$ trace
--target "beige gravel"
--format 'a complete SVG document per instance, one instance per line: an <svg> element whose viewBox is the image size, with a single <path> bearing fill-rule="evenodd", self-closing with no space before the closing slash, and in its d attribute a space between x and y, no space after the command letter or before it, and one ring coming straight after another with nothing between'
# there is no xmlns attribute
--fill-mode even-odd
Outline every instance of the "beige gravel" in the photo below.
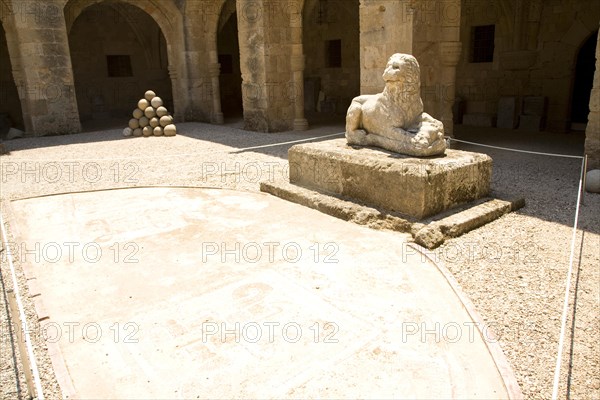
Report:
<svg viewBox="0 0 600 400"><path fill-rule="evenodd" d="M500 151L463 145L461 149L489 153L494 159L493 189L523 195L527 201L526 207L466 235L449 241L435 253L453 273L489 326L494 330L527 398L550 398L576 199L580 161ZM342 126L328 126L302 133L294 132L271 134L251 133L224 126L188 123L178 125L179 137L122 138L120 129L64 136L14 140L4 144L10 153L2 156L1 202L11 199L65 192L148 185L207 186L257 191L261 180L279 180L287 178L287 145L244 151L245 148L342 132ZM570 312L575 311L575 320L570 320L564 355L560 397L565 397L568 389L571 398L600 398L600 304L600 196L588 194L582 207L576 245L576 257ZM511 147L575 154L581 154L583 147L582 135L527 134L496 130L482 131L458 127L457 137ZM7 321L5 299L0 295L0 393L3 399L24 398L24 380L20 378L21 394L17 393L15 366L18 355L13 354ZM36 352L47 398L61 398L43 342L34 334ZM26 298L25 303L32 330L36 332L35 314L31 300ZM3 252L2 263L3 286L8 289L12 286ZM26 293L17 254L17 267L22 291Z"/></svg>

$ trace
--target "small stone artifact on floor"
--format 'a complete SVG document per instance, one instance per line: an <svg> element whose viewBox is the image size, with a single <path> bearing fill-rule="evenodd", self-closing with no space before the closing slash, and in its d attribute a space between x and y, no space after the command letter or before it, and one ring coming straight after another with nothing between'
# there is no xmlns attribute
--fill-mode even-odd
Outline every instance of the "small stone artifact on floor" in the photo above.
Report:
<svg viewBox="0 0 600 400"><path fill-rule="evenodd" d="M598 169L594 169L596 170L591 170L587 172L586 177L586 183L585 188L587 192L594 193L600 193L600 170Z"/></svg>
<svg viewBox="0 0 600 400"><path fill-rule="evenodd" d="M363 95L355 98L348 110L346 120L346 138L349 145L373 146L403 154L420 157L432 156L444 154L447 146L444 137L444 128L442 123L423 111L423 104L420 94L420 68L416 58L410 55L397 53L390 57L383 75L386 84L383 92L375 95Z"/></svg>
<svg viewBox="0 0 600 400"><path fill-rule="evenodd" d="M127 137L134 136L176 136L177 130L173 118L169 113L167 109L163 104L162 99L156 95L154 91L149 90L145 92L145 97L138 102L138 107L132 113L133 117L129 122L129 126L123 130L123 135Z"/></svg>

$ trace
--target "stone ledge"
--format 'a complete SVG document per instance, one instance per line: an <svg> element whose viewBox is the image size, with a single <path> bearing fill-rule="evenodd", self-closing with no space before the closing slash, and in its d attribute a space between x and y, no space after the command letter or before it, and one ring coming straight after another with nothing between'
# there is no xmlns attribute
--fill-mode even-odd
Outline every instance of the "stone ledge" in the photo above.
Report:
<svg viewBox="0 0 600 400"><path fill-rule="evenodd" d="M387 210L371 207L343 197L310 189L284 182L275 183L261 182L260 190L286 200L300 204L341 219L380 230L390 230L410 234L414 241L418 244L429 249L433 249L441 245L447 239L460 236L499 218L503 215L523 207L525 203L524 199L520 198L505 200L497 198L485 198L473 203L446 212L425 220L418 221Z"/></svg>

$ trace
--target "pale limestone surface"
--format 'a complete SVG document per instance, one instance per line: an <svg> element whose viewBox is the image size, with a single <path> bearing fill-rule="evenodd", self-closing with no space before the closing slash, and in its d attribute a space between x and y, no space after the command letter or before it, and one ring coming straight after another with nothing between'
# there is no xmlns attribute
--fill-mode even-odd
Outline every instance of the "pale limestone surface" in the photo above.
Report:
<svg viewBox="0 0 600 400"><path fill-rule="evenodd" d="M66 334L48 344L54 363L66 372L58 376L65 397L72 398L365 398L516 399L522 396L497 342L484 328L481 321L450 276L396 233L370 230L270 196L231 190L182 188L133 188L27 199L14 202L14 217L9 222L24 234L16 239L30 247L56 240L95 244L101 253L93 262L78 255L48 263L28 257L23 268L39 283L42 294L36 298L48 309L47 329L74 321L80 322L72 341ZM116 261L112 250L116 242L123 251ZM224 251L238 247L243 250L239 256ZM384 243L388 251L371 251ZM318 257L310 250L319 247Z"/></svg>
<svg viewBox="0 0 600 400"><path fill-rule="evenodd" d="M423 111L423 103L420 96L420 69L416 58L407 54L396 53L390 57L383 75L386 86L383 92L375 95L363 95L355 98L349 108L346 119L346 136L348 144L354 145L373 146L403 154L415 156L430 156L443 154L446 149L443 124Z"/></svg>

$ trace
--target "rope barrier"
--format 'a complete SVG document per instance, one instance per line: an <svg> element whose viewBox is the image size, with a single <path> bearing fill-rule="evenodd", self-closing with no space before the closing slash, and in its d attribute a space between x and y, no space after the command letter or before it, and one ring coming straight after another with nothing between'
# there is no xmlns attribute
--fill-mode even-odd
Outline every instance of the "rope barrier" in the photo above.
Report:
<svg viewBox="0 0 600 400"><path fill-rule="evenodd" d="M570 158L581 159L585 158L583 156L579 156L569 155L550 153L531 151L519 149L515 149L504 147L495 146L478 143L462 140L457 139L450 137L445 138L455 142L456 142L490 148L509 151L515 152L532 154L539 155L544 155L548 156Z"/></svg>
<svg viewBox="0 0 600 400"><path fill-rule="evenodd" d="M582 162L582 168L580 177L575 217L572 235L570 256L569 261L569 266L566 281L566 285L561 324L561 330L559 338L558 352L554 376L552 400L556 400L558 398L558 394L563 347L564 347L564 340L566 333L566 327L569 302L571 281L574 258L575 246L580 206L582 191L583 176L585 175L585 158Z"/></svg>
<svg viewBox="0 0 600 400"><path fill-rule="evenodd" d="M318 139L332 137L341 135L345 135L345 132L341 132L343 133L339 133L322 136L299 140L286 142L282 142L274 144L270 144L266 145L250 147L229 152L231 154L240 153L246 151L264 148L280 146L283 145L299 143Z"/></svg>

